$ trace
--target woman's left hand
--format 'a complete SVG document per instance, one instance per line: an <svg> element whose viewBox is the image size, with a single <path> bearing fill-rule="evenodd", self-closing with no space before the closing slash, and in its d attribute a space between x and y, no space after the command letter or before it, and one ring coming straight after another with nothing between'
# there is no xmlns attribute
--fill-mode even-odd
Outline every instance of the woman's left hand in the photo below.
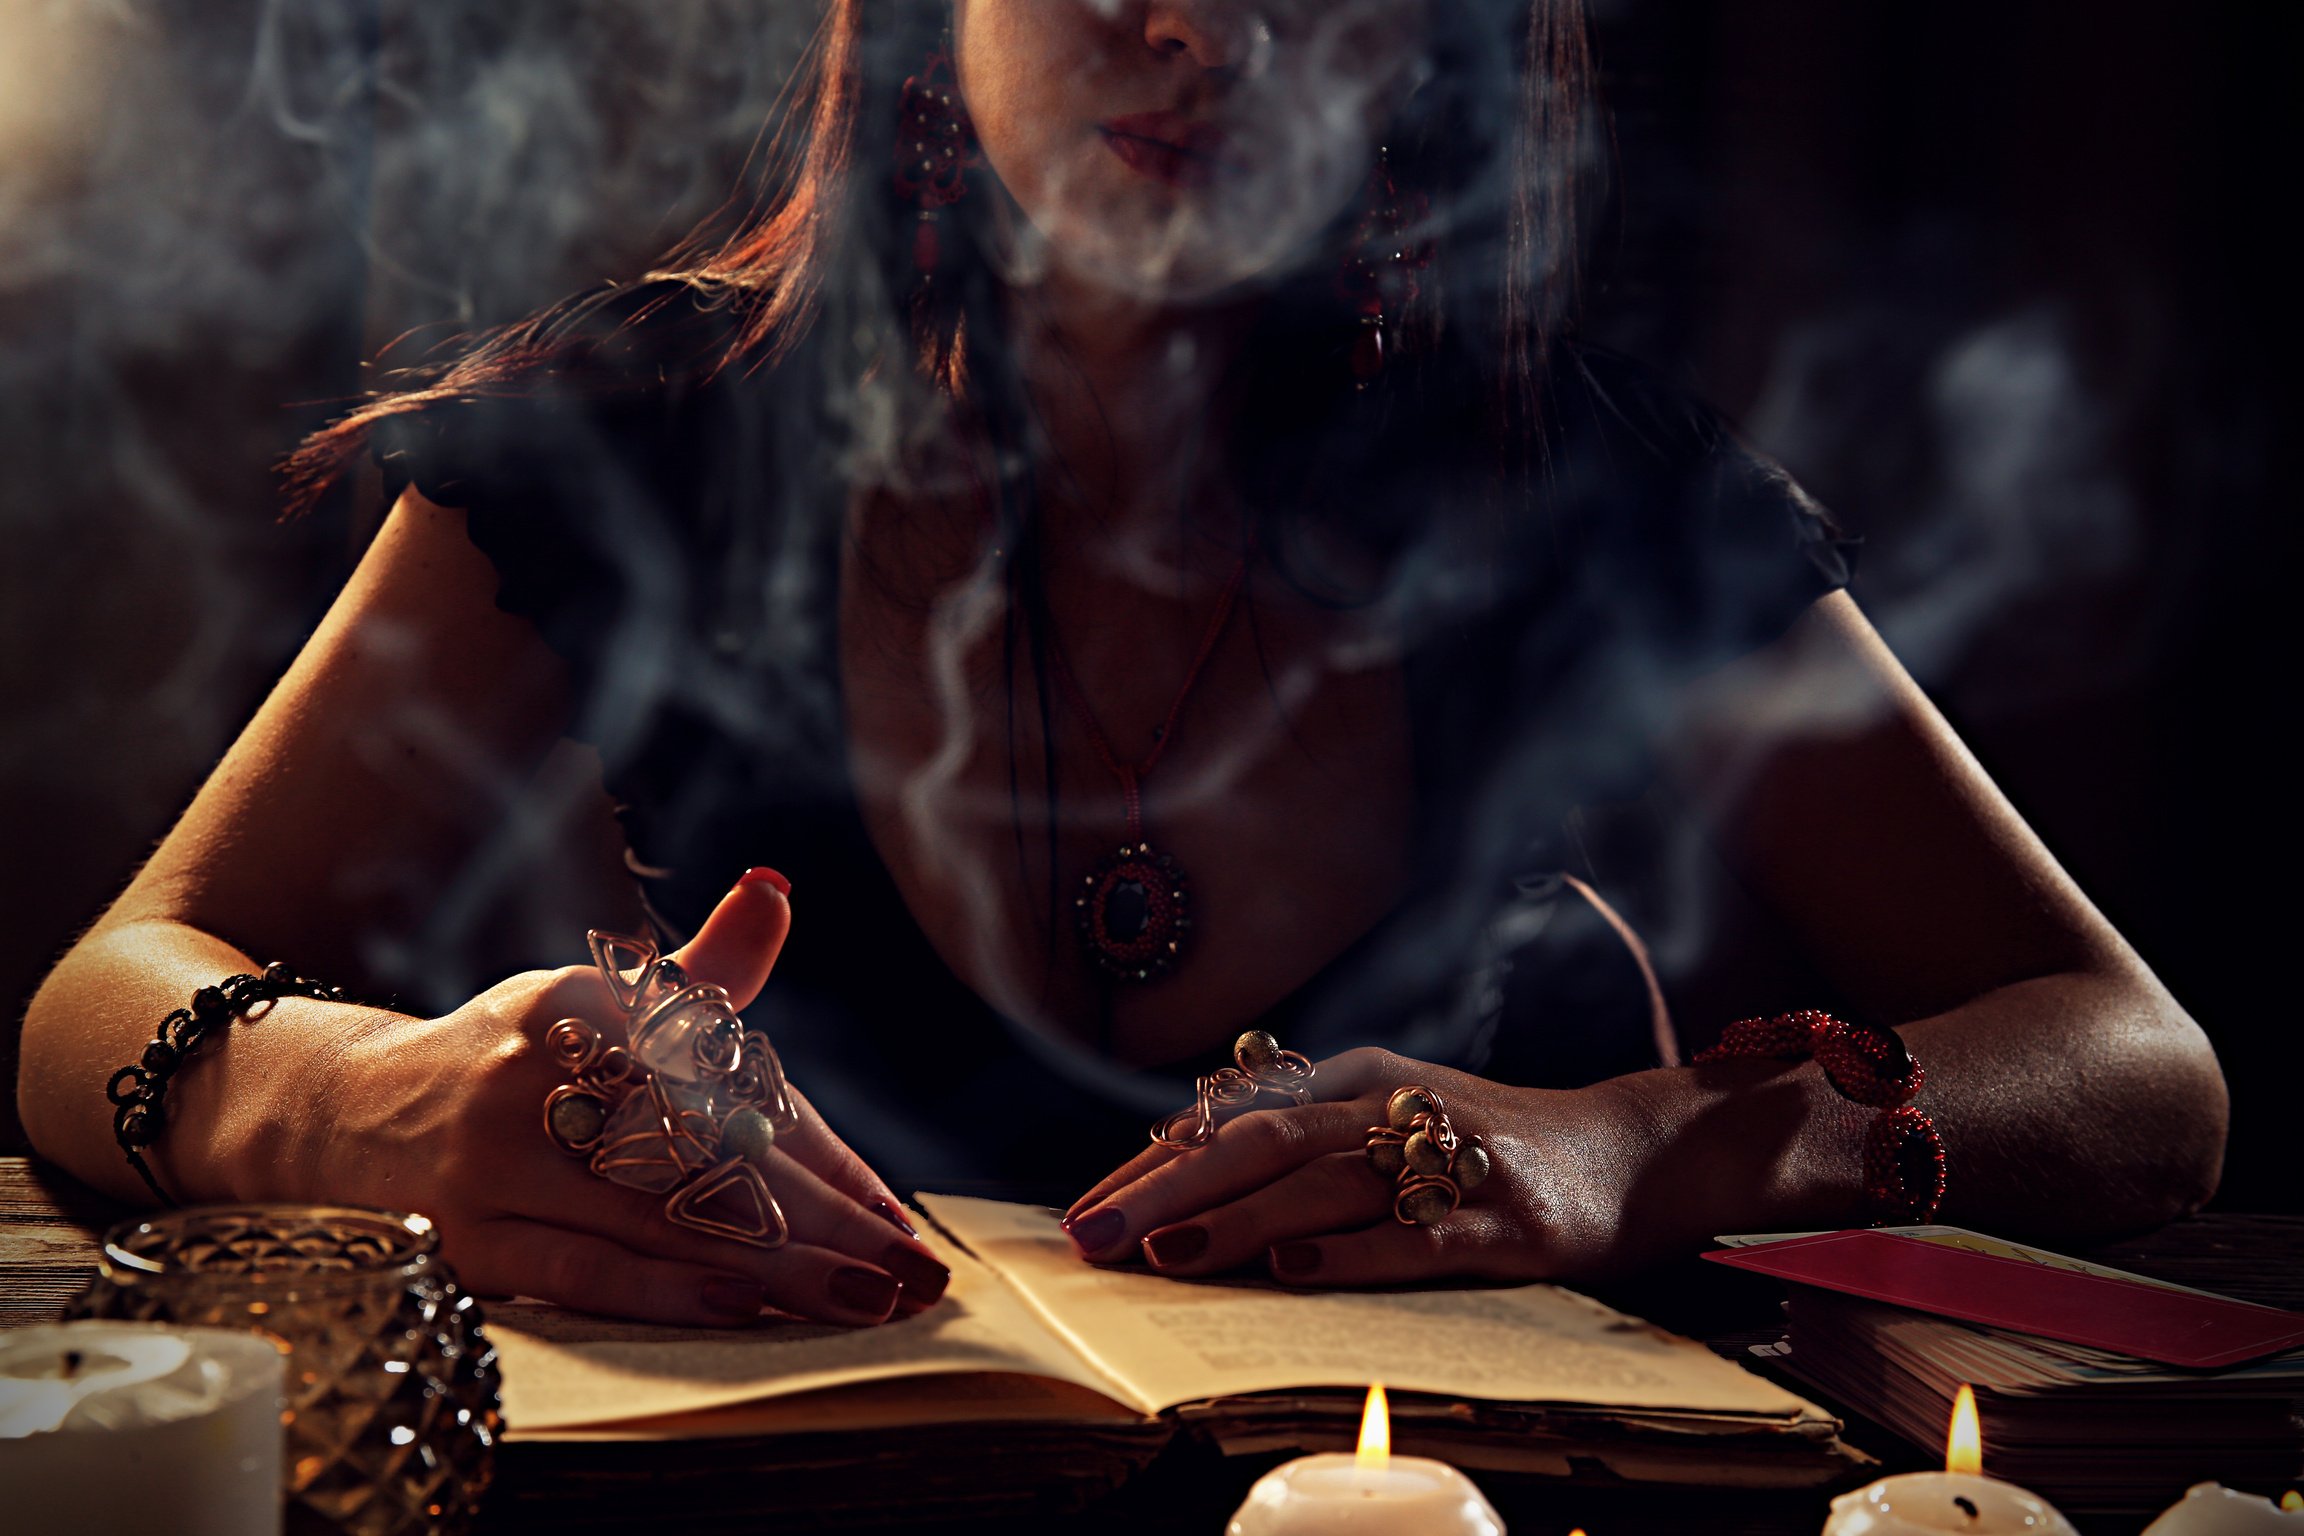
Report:
<svg viewBox="0 0 2304 1536"><path fill-rule="evenodd" d="M1277 1279L1294 1285L1352 1287L1464 1277L1527 1280L1591 1280L1622 1272L1642 1260L1622 1217L1644 1137L1638 1119L1606 1084L1567 1092L1512 1087L1370 1048L1320 1062L1311 1084L1318 1100L1299 1106L1249 1110L1223 1123L1209 1143L1184 1152L1152 1146L1103 1180L1068 1211L1064 1225L1087 1259L1107 1263L1141 1255L1161 1273L1194 1277L1263 1262ZM1405 1225L1393 1215L1394 1180L1377 1172L1364 1151L1370 1128L1383 1125L1391 1092L1414 1084L1438 1093L1459 1138L1480 1137L1492 1169L1452 1214L1431 1225Z"/></svg>

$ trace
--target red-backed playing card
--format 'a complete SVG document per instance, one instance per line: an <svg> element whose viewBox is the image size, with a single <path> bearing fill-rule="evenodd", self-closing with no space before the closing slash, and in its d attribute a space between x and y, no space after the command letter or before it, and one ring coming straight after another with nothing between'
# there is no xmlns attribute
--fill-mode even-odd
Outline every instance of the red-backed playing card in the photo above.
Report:
<svg viewBox="0 0 2304 1536"><path fill-rule="evenodd" d="M2205 1369L2235 1365L2304 1344L2304 1314L2051 1267L1871 1230L1850 1230L1704 1254L1703 1258L1767 1275L1964 1320L2090 1346L2174 1366Z"/></svg>

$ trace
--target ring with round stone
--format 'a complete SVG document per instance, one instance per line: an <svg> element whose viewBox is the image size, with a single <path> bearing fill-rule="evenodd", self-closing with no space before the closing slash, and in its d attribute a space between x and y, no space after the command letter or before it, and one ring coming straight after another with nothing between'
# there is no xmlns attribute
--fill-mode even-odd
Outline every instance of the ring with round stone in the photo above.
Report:
<svg viewBox="0 0 2304 1536"><path fill-rule="evenodd" d="M1150 1131L1152 1141L1172 1151L1183 1151L1206 1145L1224 1120L1253 1106L1260 1095L1272 1094L1298 1106L1309 1101L1315 1068L1307 1057L1283 1048L1272 1034L1261 1029L1242 1032L1233 1043L1234 1065L1196 1078L1194 1103L1162 1119Z"/></svg>
<svg viewBox="0 0 2304 1536"><path fill-rule="evenodd" d="M592 930L586 935L596 964L625 1018L620 1042L581 1018L563 1018L546 1034L546 1049L571 1078L549 1092L544 1105L545 1134L562 1152L587 1159L595 1175L665 1197L664 1216L677 1225L763 1248L782 1247L791 1231L761 1169L777 1138L799 1126L799 1115L767 1034L744 1026L723 987L693 981L649 940Z"/></svg>
<svg viewBox="0 0 2304 1536"><path fill-rule="evenodd" d="M1386 1125L1371 1127L1364 1147L1370 1164L1379 1174L1394 1181L1394 1219L1405 1225L1430 1225L1455 1212L1468 1192L1485 1180L1491 1170L1491 1159L1479 1136L1460 1137L1438 1092L1418 1084L1395 1089L1386 1103Z"/></svg>

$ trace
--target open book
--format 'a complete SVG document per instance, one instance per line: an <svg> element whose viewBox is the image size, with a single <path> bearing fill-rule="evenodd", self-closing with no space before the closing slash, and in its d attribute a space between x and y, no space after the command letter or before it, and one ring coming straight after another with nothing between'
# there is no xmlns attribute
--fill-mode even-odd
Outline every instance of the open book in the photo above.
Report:
<svg viewBox="0 0 2304 1536"><path fill-rule="evenodd" d="M1050 1210L955 1196L922 1195L930 1243L954 1271L945 1300L917 1318L857 1331L793 1322L737 1332L625 1325L517 1303L492 1308L489 1329L501 1355L508 1437L514 1445L610 1442L804 1439L821 1448L843 1437L901 1430L908 1446L994 1429L1004 1450L1040 1444L1080 1462L1102 1455L1139 1464L1178 1432L1202 1434L1226 1453L1350 1447L1367 1385L1380 1380L1391 1394L1396 1448L1484 1470L1627 1480L1796 1487L1842 1480L1862 1466L1824 1410L1691 1342L1555 1286L1308 1294L1237 1278L1203 1283L1081 1263Z"/></svg>

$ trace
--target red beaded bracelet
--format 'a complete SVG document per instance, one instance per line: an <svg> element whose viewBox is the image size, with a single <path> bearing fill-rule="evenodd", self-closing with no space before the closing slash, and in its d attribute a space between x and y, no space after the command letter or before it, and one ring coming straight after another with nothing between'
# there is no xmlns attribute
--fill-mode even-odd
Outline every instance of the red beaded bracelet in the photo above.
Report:
<svg viewBox="0 0 2304 1536"><path fill-rule="evenodd" d="M1875 1225L1926 1223L1934 1219L1944 1195L1946 1161L1943 1139L1929 1116L1911 1103L1926 1081L1925 1073L1893 1032L1854 1025L1810 1008L1767 1018L1744 1019L1727 1026L1719 1043L1695 1055L1695 1064L1742 1058L1816 1059L1835 1090L1853 1102L1882 1110L1865 1137L1863 1174L1864 1194Z"/></svg>

